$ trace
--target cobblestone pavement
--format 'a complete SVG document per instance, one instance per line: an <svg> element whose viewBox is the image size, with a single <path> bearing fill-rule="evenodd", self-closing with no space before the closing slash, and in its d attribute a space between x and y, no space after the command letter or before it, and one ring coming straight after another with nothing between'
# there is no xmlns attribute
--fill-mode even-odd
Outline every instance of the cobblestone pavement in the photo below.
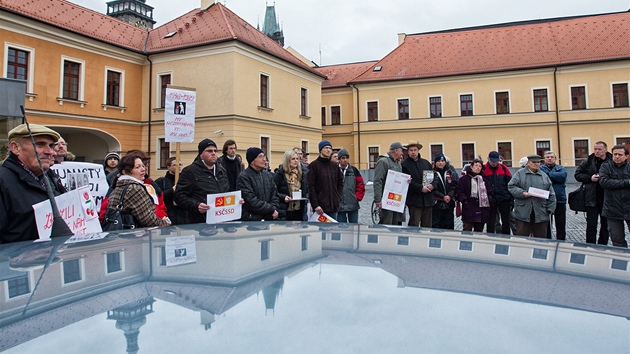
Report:
<svg viewBox="0 0 630 354"><path fill-rule="evenodd" d="M585 234L586 224L585 213L577 213L567 208L566 234L567 241L583 243L585 242ZM371 182L366 188L366 193L362 202L360 203L359 222L363 224L373 224L371 216L371 210L373 198L373 188ZM567 184L567 194L572 191L578 188L580 184ZM455 218L455 230L462 230L462 223L460 218ZM630 233L626 225L626 239L630 245ZM555 228L553 231L553 235L555 235ZM609 245L613 245L612 244L609 240Z"/></svg>

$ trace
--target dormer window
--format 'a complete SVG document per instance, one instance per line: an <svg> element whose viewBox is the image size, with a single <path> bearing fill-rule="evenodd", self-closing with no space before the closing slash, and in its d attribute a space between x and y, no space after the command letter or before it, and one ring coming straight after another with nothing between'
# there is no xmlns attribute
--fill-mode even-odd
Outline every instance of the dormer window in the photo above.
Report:
<svg viewBox="0 0 630 354"><path fill-rule="evenodd" d="M375 72L381 71L382 67L383 66L375 66L373 70Z"/></svg>

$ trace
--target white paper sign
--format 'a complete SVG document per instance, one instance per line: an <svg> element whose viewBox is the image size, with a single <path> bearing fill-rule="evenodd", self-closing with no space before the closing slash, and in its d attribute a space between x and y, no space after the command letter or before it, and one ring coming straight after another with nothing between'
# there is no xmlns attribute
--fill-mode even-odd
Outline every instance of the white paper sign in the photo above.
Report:
<svg viewBox="0 0 630 354"><path fill-rule="evenodd" d="M89 193L89 186L85 186L55 197L55 200L61 216L74 235L82 234L103 232L98 217L98 210L95 209L96 206ZM46 239L50 238L53 221L52 208L49 199L33 205L37 227L40 239Z"/></svg>
<svg viewBox="0 0 630 354"><path fill-rule="evenodd" d="M95 210L99 211L103 200L107 193L109 187L106 180L106 173L102 165L92 163L65 161L60 164L54 164L51 168L60 178L63 185L69 190L75 189L73 187L80 187L86 183L83 176L87 175L89 188L89 192L95 204Z"/></svg>
<svg viewBox="0 0 630 354"><path fill-rule="evenodd" d="M106 237L109 233L110 232L103 232L99 233L81 234L70 237L64 244L68 244L84 242L102 239Z"/></svg>
<svg viewBox="0 0 630 354"><path fill-rule="evenodd" d="M333 223L337 223L339 222L335 220L325 213L324 213L320 215L316 213L314 213L309 217L308 221L310 222L314 222Z"/></svg>
<svg viewBox="0 0 630 354"><path fill-rule="evenodd" d="M386 180L381 201L382 205L382 209L403 213L405 208L405 202L409 185L408 181L411 176L403 173L390 170L388 170L388 174Z"/></svg>
<svg viewBox="0 0 630 354"><path fill-rule="evenodd" d="M233 192L207 195L207 204L210 208L206 214L206 224L214 224L227 221L237 220L241 218L242 210L242 205L240 204L241 194L241 190Z"/></svg>
<svg viewBox="0 0 630 354"><path fill-rule="evenodd" d="M165 142L194 142L195 118L196 91L171 88L166 88L164 115L165 121Z"/></svg>
<svg viewBox="0 0 630 354"><path fill-rule="evenodd" d="M301 200L302 198L302 191L300 190L296 190L298 191L293 191L292 194L291 199L296 200Z"/></svg>
<svg viewBox="0 0 630 354"><path fill-rule="evenodd" d="M181 236L167 237L165 241L166 267L196 262L196 247L194 235L188 235L186 236Z"/></svg>
<svg viewBox="0 0 630 354"><path fill-rule="evenodd" d="M544 199L548 199L550 194L551 193L547 190L544 190L532 187L529 187L528 192L530 195L536 197Z"/></svg>

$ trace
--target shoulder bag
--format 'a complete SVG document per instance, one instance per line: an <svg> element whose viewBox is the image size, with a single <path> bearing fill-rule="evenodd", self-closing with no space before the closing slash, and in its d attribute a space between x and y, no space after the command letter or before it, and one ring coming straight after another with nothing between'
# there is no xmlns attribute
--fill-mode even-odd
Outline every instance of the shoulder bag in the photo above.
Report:
<svg viewBox="0 0 630 354"><path fill-rule="evenodd" d="M577 213L578 212L586 212L585 193L585 188L583 183L579 188L573 191L568 194L568 200L569 208Z"/></svg>
<svg viewBox="0 0 630 354"><path fill-rule="evenodd" d="M131 214L122 212L123 208L124 208L123 204L124 198L128 185L122 188L123 189L119 203L117 204L115 208L108 208L106 212L102 226L102 231L114 231L126 229L135 229L137 224L135 217Z"/></svg>

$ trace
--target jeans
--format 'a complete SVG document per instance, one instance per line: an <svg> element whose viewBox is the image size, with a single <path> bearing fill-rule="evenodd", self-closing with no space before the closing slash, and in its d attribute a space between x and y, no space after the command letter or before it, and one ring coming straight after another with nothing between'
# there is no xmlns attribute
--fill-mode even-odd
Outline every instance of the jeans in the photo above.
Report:
<svg viewBox="0 0 630 354"><path fill-rule="evenodd" d="M566 204L562 204L558 203L554 212L553 217L556 230L556 240L566 240ZM551 220L548 226L547 234L547 238L552 238L551 231L552 227Z"/></svg>
<svg viewBox="0 0 630 354"><path fill-rule="evenodd" d="M348 212L341 211L337 213L338 218L336 220L341 223L341 222L348 223L358 223L358 210L354 210L356 211L346 211Z"/></svg>

